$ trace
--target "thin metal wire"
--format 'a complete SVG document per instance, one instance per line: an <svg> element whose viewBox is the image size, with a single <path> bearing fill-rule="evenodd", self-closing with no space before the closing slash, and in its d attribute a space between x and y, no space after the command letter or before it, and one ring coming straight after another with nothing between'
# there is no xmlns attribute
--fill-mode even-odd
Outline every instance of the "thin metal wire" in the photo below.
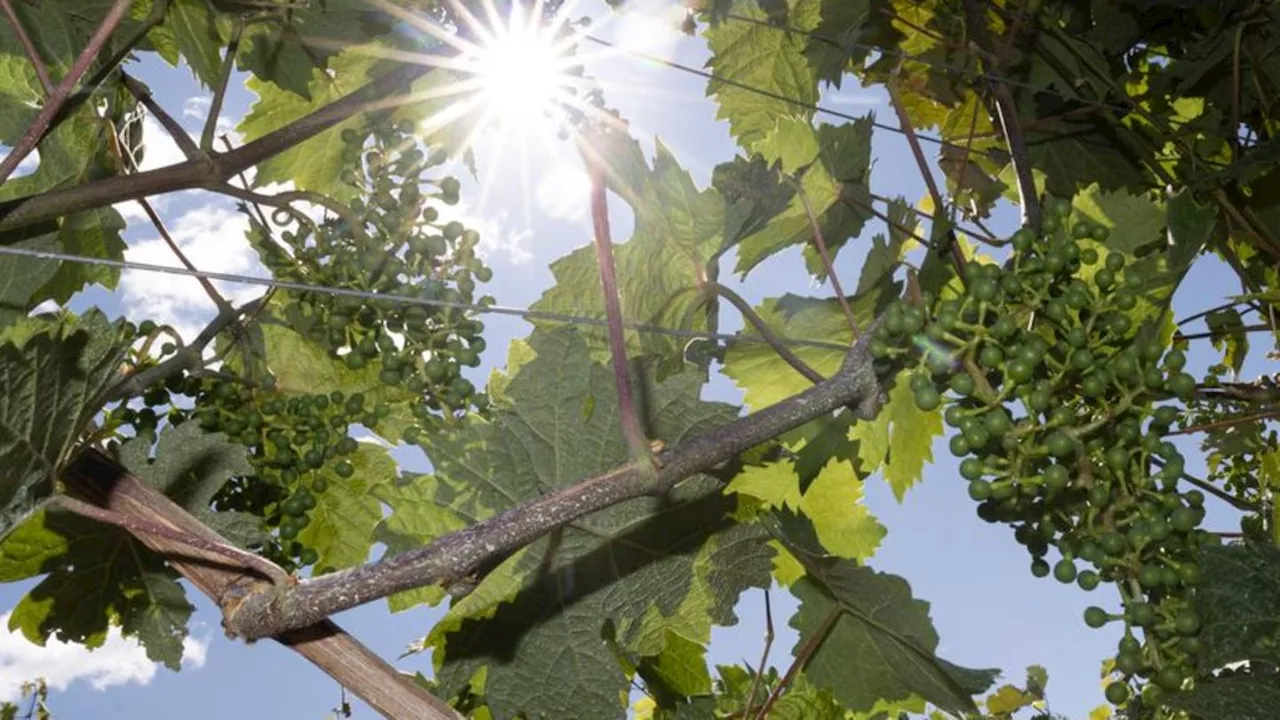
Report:
<svg viewBox="0 0 1280 720"><path fill-rule="evenodd" d="M493 314L584 325L607 327L606 319L508 306L456 302L416 297L394 293L382 293L329 286L295 282L238 274L184 268L132 261L125 261L0 245L0 255L20 256L110 267L118 269L160 273L296 291L355 297L423 306L462 310L485 314ZM638 332L691 339L709 339L728 342L754 342L768 344L763 337L749 333L733 334L679 329L625 320L624 327ZM847 351L850 345L827 341L779 336L779 340L784 344L832 349Z"/></svg>
<svg viewBox="0 0 1280 720"><path fill-rule="evenodd" d="M850 121L862 121L866 119L853 115L737 81L641 51L622 47L610 41L591 35L582 35L582 39L618 50L622 53L679 71L694 75L710 81L714 81L805 109ZM962 145L924 134L917 133L917 137L921 140L942 146L964 149ZM878 129L906 135L901 128L872 120L871 125ZM973 148L972 152L993 155L998 153Z"/></svg>

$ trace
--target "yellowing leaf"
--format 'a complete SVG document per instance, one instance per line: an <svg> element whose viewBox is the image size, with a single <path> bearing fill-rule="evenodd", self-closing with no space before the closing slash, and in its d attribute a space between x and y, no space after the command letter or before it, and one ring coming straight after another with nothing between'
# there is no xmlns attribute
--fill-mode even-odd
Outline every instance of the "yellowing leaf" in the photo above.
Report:
<svg viewBox="0 0 1280 720"><path fill-rule="evenodd" d="M777 462L762 466L749 466L744 468L729 484L725 489L725 493L734 492L762 500L766 508L780 507L795 508L801 504L801 494L799 488L799 480L790 464L783 462Z"/></svg>
<svg viewBox="0 0 1280 720"><path fill-rule="evenodd" d="M848 463L832 460L816 477L804 495L799 507L812 521L821 544L834 555L862 562L872 556L887 532L862 502L863 494L862 483Z"/></svg>

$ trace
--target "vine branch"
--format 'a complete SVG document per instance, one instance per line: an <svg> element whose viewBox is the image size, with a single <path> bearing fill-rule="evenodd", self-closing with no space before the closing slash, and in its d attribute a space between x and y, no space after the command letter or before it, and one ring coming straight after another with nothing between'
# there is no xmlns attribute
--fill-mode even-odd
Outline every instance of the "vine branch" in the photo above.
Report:
<svg viewBox="0 0 1280 720"><path fill-rule="evenodd" d="M898 118L900 126L908 143L934 205L935 213L935 224L946 206L925 157L917 135L895 86L894 82L890 80L886 85L892 105ZM953 264L962 281L966 278L966 263L963 252L958 243L953 229L947 227L947 243Z"/></svg>
<svg viewBox="0 0 1280 720"><path fill-rule="evenodd" d="M233 22L232 29L218 83L214 90L210 107L202 133L200 145L200 149L207 153L212 151L217 126L230 76L234 67L235 58L244 28L244 18L237 17Z"/></svg>
<svg viewBox="0 0 1280 720"><path fill-rule="evenodd" d="M658 467L651 471L631 462L518 506L459 531L440 537L429 545L358 567L307 580L287 588L265 589L251 593L236 604L224 605L224 626L230 634L252 640L319 621L327 616L401 591L429 585L448 585L465 579L556 528L627 500L665 493L686 477L718 467L765 441L848 405L862 418L874 417L884 399L869 353L869 331L850 350L841 368L831 377L786 400L668 448L658 456Z"/></svg>
<svg viewBox="0 0 1280 720"><path fill-rule="evenodd" d="M44 62L13 7L10 0L0 0L0 7L3 11L14 32L16 38L26 54L46 95L51 95L55 90L46 66Z"/></svg>
<svg viewBox="0 0 1280 720"><path fill-rule="evenodd" d="M580 154L587 168L590 184L590 201L593 226L593 238L607 321L607 327L614 375L618 396L620 420L632 462L646 460L651 455L633 395L613 253L607 201L604 161L599 152L584 138L579 144Z"/></svg>
<svg viewBox="0 0 1280 720"><path fill-rule="evenodd" d="M973 42L981 50L980 61L996 106L997 114L1004 136L1017 182L1023 224L1038 232L1040 228L1042 215L1026 142L1018 119L1016 103L1011 90L1006 84L993 77L1001 70L990 61L995 55L995 49L988 28L983 4L976 0L963 0L967 29Z"/></svg>
<svg viewBox="0 0 1280 720"><path fill-rule="evenodd" d="M786 362L802 376L814 383L822 382L824 377L808 365L784 344L745 299L731 289L717 282L708 281L703 285L706 291L714 293L725 299L736 308L767 344Z"/></svg>
<svg viewBox="0 0 1280 720"><path fill-rule="evenodd" d="M427 720L461 720L460 714L408 678L342 630L336 623L326 619L276 635L272 639L301 655L387 718L423 718ZM172 527L175 532L229 548L229 543L179 506L96 450L89 449L80 454L62 478L70 489L105 511L148 524ZM142 532L137 539L150 550L168 558L171 565L198 590L216 602L232 601L263 582L246 577L247 566L230 566L220 554L203 555L205 551L160 536Z"/></svg>
<svg viewBox="0 0 1280 720"><path fill-rule="evenodd" d="M129 8L132 0L116 0L103 19L102 24L93 35L62 80L55 88L35 120L6 157L0 163L0 183L4 182L18 165L39 143L80 79L101 52L108 38L123 19Z"/></svg>
<svg viewBox="0 0 1280 720"><path fill-rule="evenodd" d="M390 99L386 97L430 68L421 65L405 64L385 73L358 90L284 127L226 153L212 153L207 157L132 175L110 177L76 186L0 202L0 243L8 244L19 240L19 234L7 231L54 219L63 215L163 193L216 186L242 171L276 155L361 112L394 106L413 101L409 98Z"/></svg>
<svg viewBox="0 0 1280 720"><path fill-rule="evenodd" d="M819 254L820 258L833 290L849 325L854 339L859 338L859 330L856 318L843 290L833 265L820 225L819 220L812 206L799 182L792 180L798 197L801 201L812 229L812 240Z"/></svg>
<svg viewBox="0 0 1280 720"><path fill-rule="evenodd" d="M120 75L125 88L151 113L170 136L183 154L189 160L196 160L205 156L178 122L156 102L149 88L128 74L122 71Z"/></svg>

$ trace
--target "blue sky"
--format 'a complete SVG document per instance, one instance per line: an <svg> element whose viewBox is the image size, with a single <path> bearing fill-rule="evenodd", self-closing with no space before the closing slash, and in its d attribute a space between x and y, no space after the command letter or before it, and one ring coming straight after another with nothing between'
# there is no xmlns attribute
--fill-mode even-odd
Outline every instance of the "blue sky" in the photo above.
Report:
<svg viewBox="0 0 1280 720"><path fill-rule="evenodd" d="M1087 604L1115 605L1114 593L1105 587L1091 594L1028 574L1029 559L1008 528L980 522L942 439L922 482L899 504L878 477L867 481L867 503L889 531L871 565L907 577L917 597L930 601L943 657L972 667L1001 667L1010 680L1020 681L1026 664L1048 667L1051 708L1076 719L1103 701L1097 673L1102 659L1112 652L1120 629L1087 630L1080 617ZM338 686L298 657L266 641L250 647L223 639L216 610L199 593L189 592L196 606L191 664L179 674L149 665L132 644L115 640L91 656L70 648L33 649L19 636L0 633L0 698L27 671L44 673L61 686L53 698L59 718L223 718L233 713L289 719L323 717L339 700ZM490 133L476 146L483 191L466 177L460 214L481 231L495 278L489 289L502 305L527 306L552 282L547 263L590 240L585 187L572 146L531 143L523 161L519 152L498 150ZM588 72L604 81L608 102L620 109L647 150L659 136L702 187L716 165L732 158L736 150L700 78L622 55L589 63ZM242 236L243 223L228 200L193 190L154 200L182 247L199 267L226 272L260 272ZM94 304L115 312L146 312L189 330L200 327L213 309L194 280L127 272L119 291L88 290L73 302L78 307ZM338 616L338 621L377 652L394 659L409 642L424 634L440 611L423 608L393 616L377 603ZM703 44L638 15L596 24L595 35L641 44L645 50L697 68L707 59ZM197 134L209 96L185 70L149 61L135 67L135 74L152 87L161 104ZM925 189L902 136L876 131L872 190L881 195L919 200ZM716 630L711 649L712 662L757 662L764 632L762 593L744 595L736 627ZM784 293L827 294L810 281L795 249L736 287L752 300ZM1181 316L1214 304L1234 282L1223 267L1208 260L1197 267L1174 303ZM135 206L127 209L131 260L176 264ZM893 125L893 114L879 91L863 90L851 82L843 92L826 96L822 104L855 115L871 112ZM477 379L504 360L508 340L525 335L530 327L518 319L486 317L488 348ZM785 668L795 637L785 625L794 604L786 591L774 591L775 664ZM148 167L182 160L174 145L151 123L148 127ZM837 259L837 272L850 283L856 277L866 239L883 228L869 227L861 242L853 240ZM238 85L227 99L223 116L234 121L246 112L254 98ZM1207 527L1237 530L1236 516L1220 504L1212 504ZM4 616L32 583L0 586L0 616ZM631 228L626 204L612 203L615 238L623 241ZM739 401L739 393L729 382L716 378L707 392L712 399ZM1017 217L1009 207L998 214L992 227L1009 233ZM398 661L402 669L430 671L428 655ZM425 469L420 453L397 452L408 469ZM259 294L258 288L221 286L241 301ZM1244 375L1263 371L1266 362L1256 350ZM665 3L637 2L640 12L669 6ZM597 4L585 4L578 10L604 18ZM1199 351L1191 360L1201 368L1212 356ZM725 328L738 328L739 320L725 313ZM356 717L374 717L357 705ZM1189 470L1201 471L1192 453Z"/></svg>

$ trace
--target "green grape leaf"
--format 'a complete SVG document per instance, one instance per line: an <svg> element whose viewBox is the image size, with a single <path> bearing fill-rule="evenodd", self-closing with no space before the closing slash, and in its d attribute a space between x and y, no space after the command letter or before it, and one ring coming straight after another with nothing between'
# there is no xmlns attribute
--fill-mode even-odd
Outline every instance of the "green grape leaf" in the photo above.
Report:
<svg viewBox="0 0 1280 720"><path fill-rule="evenodd" d="M223 63L223 56L229 36L226 32L227 21L214 13L207 0L171 0L165 16L165 27L180 50L182 59L200 83L207 88L218 87Z"/></svg>
<svg viewBox="0 0 1280 720"><path fill-rule="evenodd" d="M123 260L126 244L121 235L127 224L114 208L108 207L71 215L64 218L56 237L56 242L62 253L95 258ZM116 288L120 274L120 268L67 262L58 264L57 270L34 295L41 300L50 299L63 304L88 284L97 284L109 289Z"/></svg>
<svg viewBox="0 0 1280 720"><path fill-rule="evenodd" d="M683 697L688 697L709 694L712 688L712 682L706 660L706 646L670 631L665 631L663 650L655 657L646 659L638 669L648 688L660 688L663 692Z"/></svg>
<svg viewBox="0 0 1280 720"><path fill-rule="evenodd" d="M901 578L858 566L849 561L812 563L808 575L791 588L801 604L790 624L800 632L796 653L810 641L815 633L828 633L804 667L807 677L814 683L829 690L844 707L855 712L870 709L878 700L904 699L915 693L940 708L952 712L972 712L975 708L972 696L987 690L999 672L992 670L970 670L950 664L934 655L938 639L928 615L928 603L912 598L909 585Z"/></svg>
<svg viewBox="0 0 1280 720"><path fill-rule="evenodd" d="M257 77L246 80L246 86L258 95L258 99L237 127L249 142L270 133L355 91L369 81L369 71L376 61L375 55L354 47L331 59L328 71L312 68L310 100ZM253 182L258 186L276 182L292 182L300 189L318 192L344 203L355 197L356 189L341 180L342 170L356 162L358 149L344 142L341 137L344 128L362 132L366 125L365 116L360 113L260 163Z"/></svg>
<svg viewBox="0 0 1280 720"><path fill-rule="evenodd" d="M768 718L781 720L847 720L848 711L839 704L831 692L814 684L801 673L779 698L769 713Z"/></svg>
<svg viewBox="0 0 1280 720"><path fill-rule="evenodd" d="M870 168L871 116L840 125L823 124L815 129L803 118L792 115L781 118L755 149L768 160L803 170L798 180L800 191L787 208L762 229L742 239L738 245L739 258L734 271L744 276L767 258L793 245L805 245L806 268L820 281L827 276L820 256L813 246L814 222L810 215L811 209L833 261L838 250L852 237L856 237L872 214L869 184ZM800 142L807 132L809 141Z"/></svg>
<svg viewBox="0 0 1280 720"><path fill-rule="evenodd" d="M0 582L9 582L47 573L13 608L9 630L20 630L29 641L43 646L51 636L63 642L82 644L91 649L102 646L111 625L119 625L124 636L136 638L145 648L148 658L178 671L192 608L174 572L127 532L62 510L43 510L22 523L0 543Z"/></svg>
<svg viewBox="0 0 1280 720"><path fill-rule="evenodd" d="M1203 578L1194 597L1197 609L1202 621L1201 639L1206 644L1205 667L1218 667L1244 660L1259 660L1275 665L1280 663L1280 574L1280 549L1251 543L1239 543L1201 548L1197 559Z"/></svg>
<svg viewBox="0 0 1280 720"><path fill-rule="evenodd" d="M10 255L0 256L0 328L6 327L25 317L32 304L31 299L59 270L60 263L56 260ZM47 251L57 251L53 233L46 233L14 243L12 247L28 250Z"/></svg>
<svg viewBox="0 0 1280 720"><path fill-rule="evenodd" d="M1242 368L1250 346L1245 324L1238 310L1233 307L1212 312L1205 316L1205 321L1209 331L1214 333L1211 341L1214 347L1223 353L1223 362L1238 374Z"/></svg>
<svg viewBox="0 0 1280 720"><path fill-rule="evenodd" d="M1136 191L1147 188L1148 184L1141 171L1131 158L1116 149L1114 142L1091 123L1076 123L1064 120L1047 120L1028 133L1028 150L1032 165L1044 173L1047 191L1056 197L1072 197L1079 187L1100 181L1106 189L1128 188Z"/></svg>
<svg viewBox="0 0 1280 720"><path fill-rule="evenodd" d="M711 479L695 475L663 498L639 498L586 517L525 548L490 574L468 598L454 605L426 642L434 648L441 685L455 692L485 667L485 700L499 717L520 711L531 717L612 717L619 713L627 681L608 646L599 639L606 621L612 623L621 650L642 655L660 654L669 630L699 644L709 641L711 625L733 623L733 606L742 589L767 585L771 553L758 526L736 525L728 515L734 504ZM454 437L429 437L426 448L438 474L450 480L448 505L466 515L483 517L559 489L626 462L627 450L620 431L612 372L591 358L586 341L569 327L533 335L531 346L537 356L523 365L506 389L511 405ZM671 444L729 421L738 413L732 406L699 401L700 373L675 374L658 383L645 371L643 419L649 436Z"/></svg>
<svg viewBox="0 0 1280 720"><path fill-rule="evenodd" d="M374 430L385 439L398 441L403 430L414 422L409 406L419 398L403 385L386 385L380 381L381 363L374 361L359 369L348 368L342 361L329 356L324 348L289 327L282 319L264 312L255 328L260 334L263 354L276 379L276 386L284 394L327 394L339 389L347 396L360 392L365 398L365 407L371 408L380 403L387 403L393 413L382 419ZM244 353L238 348L227 359L232 367L240 367L245 363Z"/></svg>
<svg viewBox="0 0 1280 720"><path fill-rule="evenodd" d="M396 463L382 445L361 441L356 452L346 457L356 471L349 479L337 475L332 465L327 464L314 472L316 477L323 477L329 485L324 492L314 493L317 506L308 513L312 521L297 535L300 543L317 551L319 559L315 566L319 572L347 568L367 562L374 542L374 533L383 515L376 488L394 481L397 471Z"/></svg>
<svg viewBox="0 0 1280 720"><path fill-rule="evenodd" d="M376 20L377 16L364 0L327 0L321 3L308 3L291 10L282 22L251 25L246 31L242 49L237 56L237 69L251 73L262 81L272 83L307 100L311 99L312 70L325 67L327 59L336 53L333 48L358 44L389 31L391 26Z"/></svg>
<svg viewBox="0 0 1280 720"><path fill-rule="evenodd" d="M795 113L804 113L803 117L811 118L814 111L801 109L806 105L815 105L819 99L818 78L805 55L805 43L797 33L813 31L821 20L821 0L799 0L791 6L786 25L795 32L784 32L769 24L769 15L752 0L739 0L732 7L735 14L756 22L738 20L718 24L704 33L712 54L707 66L716 77L708 82L707 94L715 97L719 105L717 119L728 120L731 133L743 148L754 151L755 145L774 129L778 118ZM769 97L759 91L775 95Z"/></svg>
<svg viewBox="0 0 1280 720"><path fill-rule="evenodd" d="M817 77L839 88L844 75L853 66L864 62L874 46L889 47L898 44L900 37L889 19L895 14L890 0L823 0L821 8L821 21L807 41L805 53Z"/></svg>
<svg viewBox="0 0 1280 720"><path fill-rule="evenodd" d="M901 502L909 489L922 479L924 465L933 462L932 446L935 438L943 434L942 414L940 410L924 411L917 406L909 386L905 383L898 383L889 392L889 398L874 423L884 423L887 428L888 442L888 452L884 467L885 479L890 485L897 500Z"/></svg>
<svg viewBox="0 0 1280 720"><path fill-rule="evenodd" d="M636 227L627 242L614 242L613 251L620 299L624 315L632 321L691 330L715 330L712 319L697 288L697 268L705 268L709 280L716 280L711 258L721 245L725 202L714 189L698 191L689 173L679 166L667 148L658 141L652 169L647 166L640 145L629 137L611 136L603 152L609 159L609 184L634 210ZM605 318L603 296L594 246L588 244L551 264L556 283L532 306L534 310ZM626 337L630 354L678 355L688 339L628 331ZM609 357L606 328L581 328L596 357ZM552 322L534 321L540 328L552 327Z"/></svg>
<svg viewBox="0 0 1280 720"><path fill-rule="evenodd" d="M214 511L211 507L213 499L231 477L254 475L243 445L229 441L223 433L205 433L194 421L175 426L166 426L159 434L152 456L151 440L135 438L124 442L119 448L119 461L133 474L141 478L223 537L243 548L266 540L261 518L240 511Z"/></svg>
<svg viewBox="0 0 1280 720"><path fill-rule="evenodd" d="M749 159L737 155L733 161L719 165L713 171L712 186L719 191L726 203L723 242L724 248L734 246L743 238L763 228L770 220L788 207L795 195L794 185L784 181L781 176L762 156L757 155Z"/></svg>
<svg viewBox="0 0 1280 720"><path fill-rule="evenodd" d="M438 477L427 475L404 474L396 481L376 485L370 490L377 500L391 509L390 514L379 522L374 531L374 541L384 544L391 555L426 545L440 537L463 528L476 518L469 518L449 509L445 489ZM443 590L435 585L399 593L388 598L388 604L392 612L400 612L421 604L436 605L444 596Z"/></svg>
<svg viewBox="0 0 1280 720"><path fill-rule="evenodd" d="M1197 720L1271 720L1276 717L1276 711L1280 706L1280 678L1242 674L1205 681L1197 680L1196 685L1192 690L1171 694L1166 701L1169 706L1189 712Z"/></svg>
<svg viewBox="0 0 1280 720"><path fill-rule="evenodd" d="M726 487L726 491L741 494L760 500L764 508L779 508L798 509L802 497L797 476L793 468L784 462L773 462L766 465L753 465L743 468Z"/></svg>
<svg viewBox="0 0 1280 720"><path fill-rule="evenodd" d="M812 522L822 546L836 556L864 562L873 555L887 532L863 503L863 482L852 471L849 465L834 457L809 486L799 504L799 508Z"/></svg>
<svg viewBox="0 0 1280 720"><path fill-rule="evenodd" d="M53 320L31 319L10 327L0 339L0 445L0 466L8 469L0 483L0 538L53 491L53 484L72 457L81 435L104 404L103 393L116 378L121 363L125 360L128 342L121 338L119 325L113 325L96 309L81 316Z"/></svg>
<svg viewBox="0 0 1280 720"><path fill-rule="evenodd" d="M795 370L767 344L762 342L733 343L726 352L723 371L745 393L745 404L756 411L810 388L813 383ZM756 308L757 313L767 326L784 338L820 339L837 345L852 344L852 330L837 300L802 297L788 294L780 298L769 298ZM791 345L792 352L820 375L828 377L839 368L848 352L838 347L817 347L806 345ZM860 328L867 327L873 319L875 296L868 296L852 302L855 319Z"/></svg>

